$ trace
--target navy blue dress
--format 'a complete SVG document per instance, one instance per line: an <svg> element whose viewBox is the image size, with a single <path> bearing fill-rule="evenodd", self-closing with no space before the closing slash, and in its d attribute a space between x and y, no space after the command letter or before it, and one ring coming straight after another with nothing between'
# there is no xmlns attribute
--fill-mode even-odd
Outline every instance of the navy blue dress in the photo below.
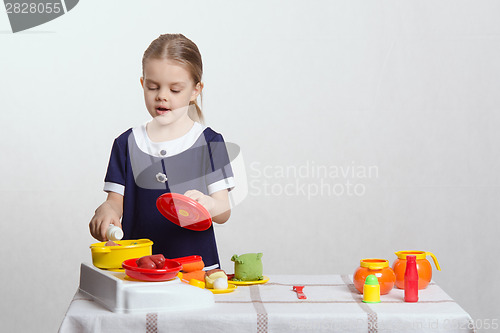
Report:
<svg viewBox="0 0 500 333"><path fill-rule="evenodd" d="M207 270L220 267L213 226L204 231L193 231L182 228L167 220L157 209L156 201L159 196L168 192L184 194L188 190L197 190L207 195L225 189L231 190L234 186L233 174L223 136L208 127L204 128L201 124L195 123L192 129L181 138L161 143L151 142L147 136L145 125L128 130L115 139L112 150L105 180L104 190L120 193L124 196L122 224L125 239L147 238L153 241L153 254L162 254L167 258L173 258L192 255L201 255Z"/></svg>

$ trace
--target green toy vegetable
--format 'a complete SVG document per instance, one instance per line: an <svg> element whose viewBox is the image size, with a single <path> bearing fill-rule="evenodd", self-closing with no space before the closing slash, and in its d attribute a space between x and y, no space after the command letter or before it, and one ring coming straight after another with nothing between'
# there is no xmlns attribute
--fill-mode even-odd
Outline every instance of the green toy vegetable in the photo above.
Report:
<svg viewBox="0 0 500 333"><path fill-rule="evenodd" d="M257 281L263 279L263 267L261 259L263 253L249 253L238 256L239 255L233 255L231 259L235 264L235 272L233 280L238 281Z"/></svg>

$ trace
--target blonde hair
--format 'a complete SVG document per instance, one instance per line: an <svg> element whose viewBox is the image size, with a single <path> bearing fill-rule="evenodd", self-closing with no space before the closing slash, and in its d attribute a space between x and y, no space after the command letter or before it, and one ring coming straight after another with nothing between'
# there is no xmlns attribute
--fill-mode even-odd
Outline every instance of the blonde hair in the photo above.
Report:
<svg viewBox="0 0 500 333"><path fill-rule="evenodd" d="M203 70L202 58L198 48L195 43L181 34L163 34L153 41L145 51L142 60L143 77L144 75L144 67L147 60L151 58L160 59L166 59L177 62L183 65L190 74L195 85L201 82ZM192 120L202 122L204 119L202 111L196 100L191 102L190 102L188 114ZM200 98L202 103L202 95L200 92Z"/></svg>

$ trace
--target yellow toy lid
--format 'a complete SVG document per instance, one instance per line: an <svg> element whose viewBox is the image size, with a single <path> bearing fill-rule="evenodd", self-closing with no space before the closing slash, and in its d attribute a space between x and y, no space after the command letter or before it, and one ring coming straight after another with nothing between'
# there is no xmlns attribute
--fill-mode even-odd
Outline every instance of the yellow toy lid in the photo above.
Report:
<svg viewBox="0 0 500 333"><path fill-rule="evenodd" d="M360 266L366 268L373 270L377 270L389 267L389 261L384 259L371 258L368 258L360 260Z"/></svg>

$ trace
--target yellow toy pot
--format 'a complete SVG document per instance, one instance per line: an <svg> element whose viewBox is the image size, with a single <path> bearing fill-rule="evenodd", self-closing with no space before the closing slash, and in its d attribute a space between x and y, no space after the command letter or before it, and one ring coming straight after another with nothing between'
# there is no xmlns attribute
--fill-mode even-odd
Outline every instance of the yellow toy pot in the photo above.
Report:
<svg viewBox="0 0 500 333"><path fill-rule="evenodd" d="M143 256L152 255L152 248L153 242L148 239L140 239L136 240L126 240L114 241L121 246L105 246L105 242L96 243L91 245L90 247L92 255L92 259L93 265L101 269L116 270L122 270L122 262L128 259L139 258Z"/></svg>

